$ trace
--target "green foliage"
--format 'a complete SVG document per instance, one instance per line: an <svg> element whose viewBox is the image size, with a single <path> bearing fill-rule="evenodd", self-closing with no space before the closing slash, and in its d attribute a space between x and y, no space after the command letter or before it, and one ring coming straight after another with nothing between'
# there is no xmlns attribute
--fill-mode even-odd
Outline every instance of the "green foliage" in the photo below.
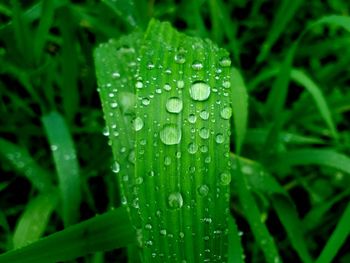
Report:
<svg viewBox="0 0 350 263"><path fill-rule="evenodd" d="M165 259L174 263L186 258L188 262L200 262L217 254L226 255L220 248L227 251L228 262L341 262L349 262L350 130L350 92L349 88L350 34L349 4L345 0L309 1L248 1L244 0L170 1L85 0L81 1L37 0L26 1L8 0L0 2L0 253L0 262L142 262L138 254L140 244L152 240L153 247L170 257ZM204 184L210 187L209 195L213 200L220 171L227 166L224 155L228 150L216 144L212 139L217 132L230 134L231 178L229 203L225 196L228 186L220 188L219 198L212 202L199 196L196 187ZM195 73L218 88L224 77L230 76L230 88L225 96L211 92L209 100L197 102L192 108L189 90ZM169 122L182 128L181 142L173 145L161 144L161 126ZM184 206L158 218L153 213L157 209L168 212L167 196L181 193ZM221 48L230 52L232 68L215 80L216 61L225 53ZM227 226L228 251L216 241L226 241L226 236L201 240L219 225ZM181 113L165 113L166 101L175 96L181 98L183 106ZM199 118L193 124L187 121L187 115L207 108L215 123ZM185 64L172 63L175 50L181 45L186 45ZM156 90L172 79L185 81L183 91L172 82L170 91L163 90L159 97ZM220 112L230 99L233 119L222 121ZM214 131L207 141L196 135L203 126ZM203 70L196 73L190 66L196 59L205 61ZM152 17L172 24L154 24L145 31ZM152 258L153 249L149 248L143 262L159 262ZM189 143L199 145L196 154L188 154ZM192 228L184 231L184 240L175 234L191 223ZM198 205L187 211L186 204L192 198ZM208 215L213 219L212 225L198 220ZM142 77L143 89L134 88L138 77ZM191 49L192 41L202 43L204 48ZM191 166L195 167L193 184L187 169ZM163 165L166 156L172 156L171 165ZM160 236L160 227L168 229L165 237ZM205 154L210 155L211 163L202 162ZM209 147L208 153L201 152L201 144ZM150 180L145 173L153 170L155 174ZM118 207L127 202L130 211ZM150 142L153 147L144 147L143 140ZM143 128L135 132L141 119ZM114 90L111 98L108 82ZM146 229L147 224L152 224L152 231ZM150 61L156 66L148 70ZM139 210L132 209L133 204L139 206ZM182 158L174 158L178 151ZM224 214L227 206L231 214ZM94 55L99 63L94 64Z"/></svg>

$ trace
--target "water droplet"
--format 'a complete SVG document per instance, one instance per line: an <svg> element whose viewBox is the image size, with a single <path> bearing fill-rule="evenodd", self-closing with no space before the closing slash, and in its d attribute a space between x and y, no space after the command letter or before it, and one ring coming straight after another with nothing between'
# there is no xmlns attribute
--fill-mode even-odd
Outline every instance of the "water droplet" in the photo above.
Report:
<svg viewBox="0 0 350 263"><path fill-rule="evenodd" d="M120 78L120 73L118 72L114 72L113 74L112 72L112 77L115 78Z"/></svg>
<svg viewBox="0 0 350 263"><path fill-rule="evenodd" d="M133 127L135 131L138 131L142 129L144 125L143 121L140 117L136 117L133 121Z"/></svg>
<svg viewBox="0 0 350 263"><path fill-rule="evenodd" d="M152 229L152 225L150 224L146 224L145 227L146 229L151 230Z"/></svg>
<svg viewBox="0 0 350 263"><path fill-rule="evenodd" d="M208 129L204 127L202 128L201 128L199 132L199 136L203 139L208 139L210 135L210 133Z"/></svg>
<svg viewBox="0 0 350 263"><path fill-rule="evenodd" d="M150 70L155 68L155 65L151 62L149 62L147 66L148 70L149 68Z"/></svg>
<svg viewBox="0 0 350 263"><path fill-rule="evenodd" d="M222 85L223 85L224 88L230 88L231 84L230 81L224 81Z"/></svg>
<svg viewBox="0 0 350 263"><path fill-rule="evenodd" d="M181 193L177 192L176 192L169 194L168 201L169 207L172 209L178 209L182 207L183 205L183 199Z"/></svg>
<svg viewBox="0 0 350 263"><path fill-rule="evenodd" d="M197 152L198 148L198 146L194 143L190 143L188 146L188 152L191 154L195 154Z"/></svg>
<svg viewBox="0 0 350 263"><path fill-rule="evenodd" d="M208 152L208 146L207 145L203 145L200 147L200 151L204 153Z"/></svg>
<svg viewBox="0 0 350 263"><path fill-rule="evenodd" d="M148 175L149 177L153 177L155 173L154 172L152 169L149 173L148 171Z"/></svg>
<svg viewBox="0 0 350 263"><path fill-rule="evenodd" d="M158 94L161 94L162 92L163 91L159 88L158 88L154 91Z"/></svg>
<svg viewBox="0 0 350 263"><path fill-rule="evenodd" d="M232 108L230 107L225 107L221 110L220 114L223 119L230 119L230 118L232 114Z"/></svg>
<svg viewBox="0 0 350 263"><path fill-rule="evenodd" d="M135 87L139 89L143 88L143 83L141 81L137 81L135 85Z"/></svg>
<svg viewBox="0 0 350 263"><path fill-rule="evenodd" d="M112 168L111 166L112 170L112 172L115 173L119 173L120 169L120 164L116 161L112 164Z"/></svg>
<svg viewBox="0 0 350 263"><path fill-rule="evenodd" d="M118 103L116 102L112 102L110 105L111 108L114 109L118 107Z"/></svg>
<svg viewBox="0 0 350 263"><path fill-rule="evenodd" d="M135 156L135 151L133 150L129 153L128 160L133 164L135 164L136 159Z"/></svg>
<svg viewBox="0 0 350 263"><path fill-rule="evenodd" d="M218 133L215 138L215 141L220 144L224 142L224 137L222 133Z"/></svg>
<svg viewBox="0 0 350 263"><path fill-rule="evenodd" d="M205 185L201 185L198 189L198 193L202 196L203 196L203 197L208 195L209 191L209 187L208 186L204 184Z"/></svg>
<svg viewBox="0 0 350 263"><path fill-rule="evenodd" d="M51 145L50 147L51 151L55 151L58 150L58 146L56 145Z"/></svg>
<svg viewBox="0 0 350 263"><path fill-rule="evenodd" d="M160 232L161 235L165 236L167 233L166 229L161 229Z"/></svg>
<svg viewBox="0 0 350 263"><path fill-rule="evenodd" d="M141 185L143 182L143 178L141 177L137 177L135 181L135 182L137 185Z"/></svg>
<svg viewBox="0 0 350 263"><path fill-rule="evenodd" d="M176 63L181 64L185 63L186 60L184 55L180 54L176 54L174 58Z"/></svg>
<svg viewBox="0 0 350 263"><path fill-rule="evenodd" d="M148 98L144 98L142 99L142 103L144 106L148 106L150 104L150 100Z"/></svg>
<svg viewBox="0 0 350 263"><path fill-rule="evenodd" d="M165 89L163 90L170 91L171 90L171 86L169 84L165 84L163 88Z"/></svg>
<svg viewBox="0 0 350 263"><path fill-rule="evenodd" d="M221 185L226 185L230 184L231 180L231 174L227 172L225 172L221 174L220 177L220 181Z"/></svg>
<svg viewBox="0 0 350 263"><path fill-rule="evenodd" d="M204 120L208 120L209 116L209 112L208 112L205 110L204 110L200 112L200 117Z"/></svg>
<svg viewBox="0 0 350 263"><path fill-rule="evenodd" d="M166 103L166 108L168 112L173 113L177 113L181 112L182 108L183 108L183 104L182 100L181 100L177 97L172 97L168 99Z"/></svg>
<svg viewBox="0 0 350 263"><path fill-rule="evenodd" d="M181 129L175 124L165 124L160 132L160 138L163 143L167 145L171 145L178 144L181 140Z"/></svg>
<svg viewBox="0 0 350 263"><path fill-rule="evenodd" d="M195 123L197 118L194 114L190 114L188 117L188 121L191 123Z"/></svg>
<svg viewBox="0 0 350 263"><path fill-rule="evenodd" d="M168 156L167 155L164 159L164 165L169 166L171 163L171 158Z"/></svg>
<svg viewBox="0 0 350 263"><path fill-rule="evenodd" d="M190 95L193 100L200 101L204 101L208 99L210 95L210 89L209 85L202 81L195 81L191 86L190 91Z"/></svg>
<svg viewBox="0 0 350 263"><path fill-rule="evenodd" d="M178 80L177 83L177 87L180 89L184 88L184 81L182 80Z"/></svg>
<svg viewBox="0 0 350 263"><path fill-rule="evenodd" d="M226 57L223 57L219 62L220 66L225 67L229 67L231 65L231 61L230 58Z"/></svg>
<svg viewBox="0 0 350 263"><path fill-rule="evenodd" d="M109 133L109 129L107 125L106 128L105 126L102 132L104 136L109 136L110 132Z"/></svg>
<svg viewBox="0 0 350 263"><path fill-rule="evenodd" d="M198 61L194 61L192 65L192 69L197 70L201 70L203 68L203 64L202 63Z"/></svg>

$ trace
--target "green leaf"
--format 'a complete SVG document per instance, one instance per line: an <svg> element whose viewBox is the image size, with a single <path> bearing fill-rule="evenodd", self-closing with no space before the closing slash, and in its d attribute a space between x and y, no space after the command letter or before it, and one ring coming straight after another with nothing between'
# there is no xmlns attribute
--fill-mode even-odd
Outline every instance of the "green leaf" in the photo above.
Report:
<svg viewBox="0 0 350 263"><path fill-rule="evenodd" d="M241 242L240 233L238 230L236 223L233 217L232 216L229 220L228 228L229 230L229 242L228 259L228 263L244 263L245 261L245 257Z"/></svg>
<svg viewBox="0 0 350 263"><path fill-rule="evenodd" d="M258 62L264 61L269 54L270 50L275 43L286 28L288 24L293 18L301 5L302 5L303 1L301 0L296 0L292 1L288 0L284 0L279 2L280 3L276 13L274 17L274 20L271 26L268 34L262 46L261 51L257 59Z"/></svg>
<svg viewBox="0 0 350 263"><path fill-rule="evenodd" d="M53 190L53 185L51 179L52 177L49 172L45 170L38 164L32 158L29 154L27 150L12 143L4 139L0 138L0 153L3 157L8 160L19 173L24 175L31 183L34 187L40 191L45 192Z"/></svg>
<svg viewBox="0 0 350 263"><path fill-rule="evenodd" d="M37 240L41 237L45 230L47 226L50 216L54 209L57 203L58 198L56 190L55 192L45 193L40 195L34 199L30 201L30 202L21 216L18 221L13 237L13 244L15 249L22 247Z"/></svg>
<svg viewBox="0 0 350 263"><path fill-rule="evenodd" d="M106 251L118 248L124 247L135 242L135 234L128 218L126 211L122 207L90 219L53 234L22 248L10 251L0 255L0 263L45 263L67 261L82 256L100 251Z"/></svg>
<svg viewBox="0 0 350 263"><path fill-rule="evenodd" d="M248 97L247 90L243 78L240 73L237 69L233 68L231 72L231 100L233 112L233 116L234 116L233 120L235 131L236 152L238 155L241 151L245 136L247 128L248 118Z"/></svg>
<svg viewBox="0 0 350 263"><path fill-rule="evenodd" d="M270 164L276 167L296 166L301 165L318 165L331 167L337 169L346 173L350 175L350 158L343 154L337 152L333 150L323 149L304 148L304 149L293 150L283 153L281 153L277 156L271 157Z"/></svg>
<svg viewBox="0 0 350 263"><path fill-rule="evenodd" d="M291 75L292 79L293 79L301 85L306 88L306 89L311 95L314 100L319 111L322 117L325 121L331 133L334 138L338 138L338 134L332 118L330 110L324 97L321 90L306 74L299 70L292 70Z"/></svg>
<svg viewBox="0 0 350 263"><path fill-rule="evenodd" d="M320 255L316 261L316 263L331 263L339 250L349 236L350 234L350 204L349 202L344 212L335 228L333 232L329 238L325 246Z"/></svg>
<svg viewBox="0 0 350 263"><path fill-rule="evenodd" d="M59 183L60 198L63 206L63 217L64 225L68 226L77 222L79 215L80 203L81 197L80 182L79 167L74 146L71 135L64 119L58 112L52 112L43 116L42 120L48 139L52 152L58 177Z"/></svg>

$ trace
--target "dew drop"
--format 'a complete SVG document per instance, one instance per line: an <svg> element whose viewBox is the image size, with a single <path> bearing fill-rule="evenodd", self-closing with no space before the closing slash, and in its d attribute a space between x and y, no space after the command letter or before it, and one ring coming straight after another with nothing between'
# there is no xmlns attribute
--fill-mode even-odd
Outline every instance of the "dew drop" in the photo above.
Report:
<svg viewBox="0 0 350 263"><path fill-rule="evenodd" d="M231 86L231 85L230 81L224 81L223 84L222 84L224 88L230 88Z"/></svg>
<svg viewBox="0 0 350 263"><path fill-rule="evenodd" d="M151 230L152 229L152 225L150 224L146 224L145 227L146 229Z"/></svg>
<svg viewBox="0 0 350 263"><path fill-rule="evenodd" d="M109 133L109 128L106 126L103 130L102 132L104 136L109 136L110 132Z"/></svg>
<svg viewBox="0 0 350 263"><path fill-rule="evenodd" d="M225 173L221 173L220 177L220 181L221 185L226 185L230 184L231 180L231 174L227 172L223 172Z"/></svg>
<svg viewBox="0 0 350 263"><path fill-rule="evenodd" d="M198 148L198 146L194 143L190 143L188 146L188 152L191 154L195 154L197 152Z"/></svg>
<svg viewBox="0 0 350 263"><path fill-rule="evenodd" d="M116 161L112 164L112 168L111 166L112 170L112 172L115 173L119 173L120 169L120 164Z"/></svg>
<svg viewBox="0 0 350 263"><path fill-rule="evenodd" d="M171 86L169 84L165 84L163 88L165 89L163 90L170 91L171 90Z"/></svg>
<svg viewBox="0 0 350 263"><path fill-rule="evenodd" d="M194 61L192 65L192 69L197 70L201 70L203 68L203 64L202 63L198 61Z"/></svg>
<svg viewBox="0 0 350 263"><path fill-rule="evenodd" d="M161 235L164 236L168 233L167 232L166 229L161 229L160 232Z"/></svg>
<svg viewBox="0 0 350 263"><path fill-rule="evenodd" d="M135 131L138 131L142 129L144 125L143 121L140 117L136 117L133 121L133 127Z"/></svg>
<svg viewBox="0 0 350 263"><path fill-rule="evenodd" d="M205 110L204 110L200 112L200 117L204 120L208 120L209 116L209 112L208 112Z"/></svg>
<svg viewBox="0 0 350 263"><path fill-rule="evenodd" d="M167 145L171 145L178 144L181 140L181 129L175 124L165 124L160 132L160 138L163 143Z"/></svg>
<svg viewBox="0 0 350 263"><path fill-rule="evenodd" d="M231 61L230 58L226 57L223 57L219 62L220 66L225 67L229 67L231 65Z"/></svg>
<svg viewBox="0 0 350 263"><path fill-rule="evenodd" d="M171 209L178 209L182 207L183 205L183 198L181 194L182 193L176 192L172 193L168 196L168 204Z"/></svg>
<svg viewBox="0 0 350 263"><path fill-rule="evenodd" d="M172 97L168 99L166 103L166 108L168 112L173 113L177 113L181 112L183 107L183 104L182 100L177 97Z"/></svg>
<svg viewBox="0 0 350 263"><path fill-rule="evenodd" d="M177 83L177 87L180 89L184 88L184 81L182 80L178 80Z"/></svg>
<svg viewBox="0 0 350 263"><path fill-rule="evenodd" d="M150 100L148 98L144 98L142 99L142 103L144 106L148 106L150 104Z"/></svg>
<svg viewBox="0 0 350 263"><path fill-rule="evenodd" d="M232 108L230 107L225 107L221 110L220 115L223 119L230 119L230 118L232 115Z"/></svg>
<svg viewBox="0 0 350 263"><path fill-rule="evenodd" d="M209 188L208 186L204 184L205 185L201 185L198 189L199 196L200 194L202 197L207 196L209 192Z"/></svg>
<svg viewBox="0 0 350 263"><path fill-rule="evenodd" d="M188 117L188 121L193 124L194 123L195 123L197 118L194 114L190 114Z"/></svg>
<svg viewBox="0 0 350 263"><path fill-rule="evenodd" d="M179 64L182 64L186 62L186 60L184 56L185 55L180 54L176 54L174 58L175 62Z"/></svg>
<svg viewBox="0 0 350 263"><path fill-rule="evenodd" d="M171 163L171 158L168 156L167 155L164 159L164 165L169 166Z"/></svg>
<svg viewBox="0 0 350 263"><path fill-rule="evenodd" d="M130 163L135 164L136 159L135 155L135 151L133 149L129 154L128 158L129 162L132 162Z"/></svg>
<svg viewBox="0 0 350 263"><path fill-rule="evenodd" d="M113 74L112 72L112 77L115 78L120 78L120 73L118 72L114 72Z"/></svg>
<svg viewBox="0 0 350 263"><path fill-rule="evenodd" d="M110 105L111 108L114 109L118 107L118 103L116 102L112 102Z"/></svg>
<svg viewBox="0 0 350 263"><path fill-rule="evenodd" d="M204 101L208 99L210 95L210 89L209 85L202 81L197 81L193 83L190 88L190 95L193 100L200 101Z"/></svg>
<svg viewBox="0 0 350 263"><path fill-rule="evenodd" d="M215 141L220 144L224 142L224 137L222 133L218 133L215 138Z"/></svg>
<svg viewBox="0 0 350 263"><path fill-rule="evenodd" d="M143 83L141 81L137 81L135 85L135 87L139 89L143 88Z"/></svg>
<svg viewBox="0 0 350 263"><path fill-rule="evenodd" d="M204 127L202 128L201 128L199 132L199 136L203 139L208 139L210 135L210 133L208 129Z"/></svg>

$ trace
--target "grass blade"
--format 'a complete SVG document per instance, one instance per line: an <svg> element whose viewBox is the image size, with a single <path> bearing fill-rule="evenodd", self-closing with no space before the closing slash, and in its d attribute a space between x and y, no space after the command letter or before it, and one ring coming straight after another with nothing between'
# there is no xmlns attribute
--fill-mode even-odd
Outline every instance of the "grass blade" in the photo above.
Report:
<svg viewBox="0 0 350 263"><path fill-rule="evenodd" d="M19 173L24 175L31 183L34 187L40 191L45 192L51 191L53 189L53 185L51 180L52 176L45 170L35 162L29 154L27 150L12 143L4 139L0 138L0 154L10 162L13 166Z"/></svg>
<svg viewBox="0 0 350 263"><path fill-rule="evenodd" d="M15 250L10 251L4 254L0 255L0 263L39 263L37 262L45 263L66 261L95 252L111 250L117 248L124 247L135 242L135 235L126 212L124 208L119 208L88 220L51 235L33 243L28 246Z"/></svg>
<svg viewBox="0 0 350 263"><path fill-rule="evenodd" d="M231 72L231 100L234 118L233 119L234 127L236 136L235 140L236 146L236 152L238 155L241 151L245 136L247 128L248 118L248 95L247 90L242 77L239 71L234 68Z"/></svg>
<svg viewBox="0 0 350 263"><path fill-rule="evenodd" d="M280 4L266 39L263 44L261 51L257 59L258 62L263 62L269 54L270 50L285 29L288 24L292 19L303 2L302 0L288 1L290 0L283 0Z"/></svg>
<svg viewBox="0 0 350 263"><path fill-rule="evenodd" d="M318 259L317 258L316 263L331 263L339 250L344 243L348 237L350 233L350 203L348 203L347 207L345 210L336 227L332 234L328 240Z"/></svg>
<svg viewBox="0 0 350 263"><path fill-rule="evenodd" d="M332 150L323 149L303 148L305 149L292 150L279 155L274 157L270 164L278 168L279 167L293 166L302 165L318 165L331 167L337 169L346 173L350 175L350 158L344 154L338 153Z"/></svg>
<svg viewBox="0 0 350 263"><path fill-rule="evenodd" d="M330 110L324 97L321 90L306 74L299 70L292 70L291 75L292 79L294 80L304 87L311 95L314 100L319 111L321 115L325 121L331 133L334 138L338 138L338 134L336 128L334 124Z"/></svg>
<svg viewBox="0 0 350 263"><path fill-rule="evenodd" d="M13 237L13 244L15 249L25 246L37 240L41 237L45 230L51 214L53 211L57 203L57 195L56 191L48 193L42 194L37 197L31 201L26 208L26 209L19 219Z"/></svg>
<svg viewBox="0 0 350 263"><path fill-rule="evenodd" d="M71 135L67 126L64 120L60 114L56 112L52 112L42 117L42 121L49 141L52 152L59 181L59 188L63 209L63 217L64 225L68 226L77 222L79 215L80 203L81 197L80 184L79 167Z"/></svg>
<svg viewBox="0 0 350 263"><path fill-rule="evenodd" d="M236 222L232 216L229 220L228 228L229 230L229 244L228 259L228 263L244 263L245 261L245 257L241 242L240 234L237 228Z"/></svg>

